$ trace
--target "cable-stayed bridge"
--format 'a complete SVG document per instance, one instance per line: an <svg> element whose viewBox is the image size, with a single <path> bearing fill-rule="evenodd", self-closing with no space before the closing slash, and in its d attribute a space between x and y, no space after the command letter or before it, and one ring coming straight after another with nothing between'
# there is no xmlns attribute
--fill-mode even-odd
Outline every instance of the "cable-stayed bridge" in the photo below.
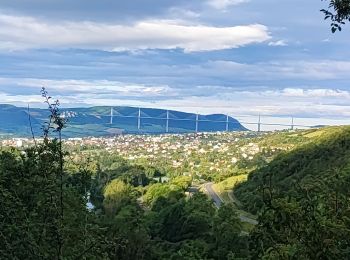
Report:
<svg viewBox="0 0 350 260"><path fill-rule="evenodd" d="M93 113L88 115L94 116L108 118L109 124L112 126L119 123L123 119L130 119L134 121L137 131L143 132L143 126L145 122L156 121L160 123L163 127L163 132L168 133L175 132L172 126L178 122L183 122L188 124L186 125L191 125L190 132L199 132L203 131L203 125L208 123L213 124L217 124L217 131L228 131L249 130L253 129L258 132L263 131L263 127L277 127L286 129L307 128L312 128L312 125L300 124L295 123L294 117L290 117L290 123L282 123L264 122L264 117L260 115L256 116L256 121L252 121L252 116L247 120L249 118L238 120L228 115L223 114L207 115L194 114L178 112L178 111L154 109L140 108L132 108L133 111L129 111L129 113L124 113L113 107L111 107L108 114L106 113Z"/></svg>
<svg viewBox="0 0 350 260"><path fill-rule="evenodd" d="M114 107L106 106L99 107L61 108L62 116L68 118L68 123L64 133L67 137L86 136L100 136L113 135L122 133L143 134L180 133L208 132L227 131L241 131L250 130L259 132L264 131L288 129L306 129L318 126L335 125L350 125L350 120L343 117L335 118L307 118L287 116L283 117L270 116L265 114L261 116L257 114L253 115L236 115L232 116L233 113L228 113L203 115L196 113L189 113L173 110L118 106ZM46 122L49 115L48 109L18 107L9 105L0 105L0 134L7 135L12 135L27 136L31 134L31 128L39 136L42 132L42 125ZM31 118L31 127L29 128L28 118Z"/></svg>

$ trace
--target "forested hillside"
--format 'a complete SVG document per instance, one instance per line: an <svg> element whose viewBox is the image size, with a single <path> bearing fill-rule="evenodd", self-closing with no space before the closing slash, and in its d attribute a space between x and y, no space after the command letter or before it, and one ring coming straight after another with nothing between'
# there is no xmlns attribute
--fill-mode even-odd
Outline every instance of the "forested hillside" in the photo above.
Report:
<svg viewBox="0 0 350 260"><path fill-rule="evenodd" d="M249 176L247 181L238 185L233 192L248 211L260 215L259 222L252 235L254 257L260 257L264 255L269 258L318 259L345 259L349 256L350 244L350 192L349 188L350 180L350 127L344 127L324 129L324 134L318 137L312 142L287 153L281 154L266 166L252 172Z"/></svg>
<svg viewBox="0 0 350 260"><path fill-rule="evenodd" d="M328 128L327 131L323 130L323 134L308 144L297 148L289 152L285 152L280 154L266 166L251 172L247 181L235 188L235 194L248 210L256 214L261 208L264 198L269 197L283 197L287 195L297 198L300 194L300 189L306 189L310 192L315 191L322 193L328 194L330 190L334 190L335 186L333 186L350 180L350 127L342 127L338 128Z"/></svg>

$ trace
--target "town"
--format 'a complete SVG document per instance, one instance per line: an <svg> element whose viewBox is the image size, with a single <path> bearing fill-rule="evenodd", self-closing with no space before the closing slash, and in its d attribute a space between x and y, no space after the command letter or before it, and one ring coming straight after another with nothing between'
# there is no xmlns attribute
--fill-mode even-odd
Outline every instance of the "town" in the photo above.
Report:
<svg viewBox="0 0 350 260"><path fill-rule="evenodd" d="M164 174L170 177L182 175L187 175L191 176L195 179L201 179L219 181L235 175L246 174L260 165L262 165L271 160L274 156L282 151L290 150L296 145L301 142L305 142L305 136L300 134L296 131L265 132L261 133L253 132L225 132L185 134L141 135L118 135L111 137L103 137L69 138L64 141L64 145L70 152L70 158L76 161L80 161L82 156L98 156L103 151L112 154L117 154L133 164L154 167L162 170ZM35 140L32 138L11 138L0 141L1 146L10 146L22 149L27 148L34 145L34 142L40 143L44 140L40 138ZM289 139L287 143L281 140Z"/></svg>

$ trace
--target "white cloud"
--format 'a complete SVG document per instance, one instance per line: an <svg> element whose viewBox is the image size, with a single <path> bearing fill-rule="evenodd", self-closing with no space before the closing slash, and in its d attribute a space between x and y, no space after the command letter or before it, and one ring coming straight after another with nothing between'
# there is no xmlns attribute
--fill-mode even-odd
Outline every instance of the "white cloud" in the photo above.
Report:
<svg viewBox="0 0 350 260"><path fill-rule="evenodd" d="M197 12L187 9L176 7L174 7L169 9L168 14L170 17L175 19L179 17L180 17L183 19L195 19L200 17L202 15L198 12Z"/></svg>
<svg viewBox="0 0 350 260"><path fill-rule="evenodd" d="M209 0L208 3L211 6L217 9L225 9L230 6L237 5L243 3L249 2L251 0Z"/></svg>
<svg viewBox="0 0 350 260"><path fill-rule="evenodd" d="M268 43L269 46L288 46L288 44L286 40L279 40L277 41L273 41Z"/></svg>
<svg viewBox="0 0 350 260"><path fill-rule="evenodd" d="M324 98L328 97L346 98L350 98L350 95L349 91L340 90L336 89L311 89L291 88L285 88L281 93L283 96L292 97L315 98Z"/></svg>
<svg viewBox="0 0 350 260"><path fill-rule="evenodd" d="M280 72L281 73L288 77L311 79L321 80L332 79L348 79L350 71L350 61L326 60L315 60L313 61L308 61L286 62L278 64L274 64L275 66L278 65L281 67Z"/></svg>
<svg viewBox="0 0 350 260"><path fill-rule="evenodd" d="M197 24L187 24L182 21L170 20L147 20L137 22L131 25L111 24L92 22L67 22L55 23L37 19L32 17L28 17L4 15L0 15L0 39L1 43L0 48L7 49L48 48L79 48L113 50L165 49L170 49L181 48L188 52L199 51L208 51L235 48L254 43L262 43L270 38L267 26L259 24L255 24L243 26L223 27L219 27Z"/></svg>
<svg viewBox="0 0 350 260"><path fill-rule="evenodd" d="M271 80L281 80L294 79L317 80L328 80L343 79L348 80L350 73L350 62L345 60L296 60L274 61L262 62L250 64L240 63L224 60L217 60L215 61L209 61L206 66L210 68L207 72L206 70L206 75L213 75L211 73L227 77L227 75L233 76L234 75L238 75L241 80L246 79L252 79L261 80L262 82L266 81L267 76Z"/></svg>
<svg viewBox="0 0 350 260"><path fill-rule="evenodd" d="M278 97L311 99L320 98L336 98L341 100L350 99L350 91L338 89L324 88L298 88L292 87L280 89L273 89L263 90L267 87L261 87L261 90L249 90L235 89L235 87L214 85L199 85L184 89L165 85L136 84L124 82L104 80L58 80L30 78L0 78L0 86L27 87L34 88L38 88L38 93L42 86L49 88L65 95L97 95L101 96L106 95L119 95L120 98L126 97L131 98L152 98L163 97L165 100L174 97L181 98L186 96L209 97L223 95L221 99L234 99L238 96L243 96L247 98L258 97Z"/></svg>
<svg viewBox="0 0 350 260"><path fill-rule="evenodd" d="M157 108L166 108L189 112L210 113L224 113L232 115L259 115L286 116L324 118L340 118L344 119L350 117L350 91L328 88L305 87L303 88L293 87L278 89L269 89L264 87L254 90L241 90L229 87L219 86L194 86L190 88L181 89L172 86L133 84L114 81L98 80L65 80L0 78L0 89L4 89L0 96L0 102L24 105L28 102L35 106L43 106L39 91L41 86L45 86L54 97L59 99L64 107L77 106L106 105L126 105ZM11 94L14 88L27 88L26 95ZM3 91L9 86L9 92Z"/></svg>
<svg viewBox="0 0 350 260"><path fill-rule="evenodd" d="M0 78L0 86L10 86L38 88L38 93L42 86L56 91L65 95L87 95L96 96L94 95L104 96L108 95L112 98L116 96L133 98L134 97L155 98L163 96L175 96L179 94L168 86L164 85L148 85L125 83L116 81L100 80L84 81L86 80L56 80L46 79L24 78Z"/></svg>

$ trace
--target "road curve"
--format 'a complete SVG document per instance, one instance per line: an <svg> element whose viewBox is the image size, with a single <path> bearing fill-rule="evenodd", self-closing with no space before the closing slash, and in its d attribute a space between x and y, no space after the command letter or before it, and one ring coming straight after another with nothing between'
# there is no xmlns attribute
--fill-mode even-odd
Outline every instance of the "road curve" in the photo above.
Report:
<svg viewBox="0 0 350 260"><path fill-rule="evenodd" d="M212 187L214 183L212 182L210 182L203 185L206 191L213 201L214 205L218 208L221 206L223 202L216 192L214 191ZM239 214L239 219L243 222L249 223L255 225L259 224L258 223L256 220Z"/></svg>
<svg viewBox="0 0 350 260"><path fill-rule="evenodd" d="M213 190L212 185L215 183L211 182L210 183L206 183L204 186L208 194L212 199L214 204L217 208L219 208L223 202L222 202L221 198L216 194L217 193Z"/></svg>

